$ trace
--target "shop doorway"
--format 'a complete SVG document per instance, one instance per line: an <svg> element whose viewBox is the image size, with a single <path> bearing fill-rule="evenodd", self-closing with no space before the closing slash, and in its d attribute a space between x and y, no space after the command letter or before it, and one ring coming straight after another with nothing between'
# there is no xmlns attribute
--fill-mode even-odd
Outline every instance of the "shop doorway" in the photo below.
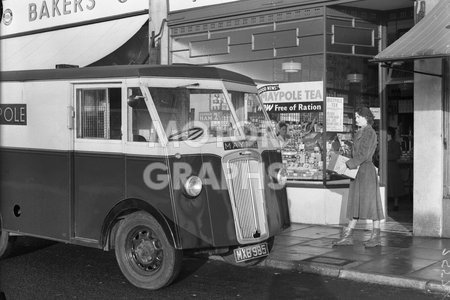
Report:
<svg viewBox="0 0 450 300"><path fill-rule="evenodd" d="M387 221L412 224L413 222L413 156L414 134L413 81L406 81L398 83L386 85L387 91L387 155L388 159L387 178Z"/></svg>

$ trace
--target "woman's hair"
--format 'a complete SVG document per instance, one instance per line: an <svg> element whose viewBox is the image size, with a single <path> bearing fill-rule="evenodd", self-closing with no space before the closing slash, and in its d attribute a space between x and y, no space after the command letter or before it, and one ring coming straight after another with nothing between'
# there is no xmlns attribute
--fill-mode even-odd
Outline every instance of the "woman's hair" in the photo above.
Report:
<svg viewBox="0 0 450 300"><path fill-rule="evenodd" d="M282 127L287 127L287 125L284 121L280 121L278 124L278 126L281 130Z"/></svg>
<svg viewBox="0 0 450 300"><path fill-rule="evenodd" d="M370 109L366 106L359 106L356 110L356 114L357 112L359 116L366 118L368 124L373 125L374 121L374 116Z"/></svg>
<svg viewBox="0 0 450 300"><path fill-rule="evenodd" d="M391 127L388 127L387 130L387 134L389 134L394 140L396 132L395 128Z"/></svg>

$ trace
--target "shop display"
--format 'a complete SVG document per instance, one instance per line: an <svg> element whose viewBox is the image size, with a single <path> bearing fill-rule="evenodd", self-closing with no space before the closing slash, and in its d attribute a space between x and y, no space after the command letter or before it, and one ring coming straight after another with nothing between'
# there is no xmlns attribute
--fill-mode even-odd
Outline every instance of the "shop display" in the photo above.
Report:
<svg viewBox="0 0 450 300"><path fill-rule="evenodd" d="M339 154L346 157L351 157L352 139L352 120L349 115L345 115L344 122L347 126L343 132L323 132L323 113L310 113L302 115L295 121L286 121L288 124L288 133L290 136L288 143L283 147L282 152L283 162L287 170L289 180L324 180L324 167L329 164L332 154ZM325 172L326 180L341 176L330 171ZM325 139L325 148L323 143Z"/></svg>
<svg viewBox="0 0 450 300"><path fill-rule="evenodd" d="M315 180L323 180L323 175L322 140L323 128L322 124L316 121L323 118L318 113L314 114L308 114L309 118L305 118L302 122L289 122L289 130L290 139L282 151L283 162L288 170L288 179Z"/></svg>

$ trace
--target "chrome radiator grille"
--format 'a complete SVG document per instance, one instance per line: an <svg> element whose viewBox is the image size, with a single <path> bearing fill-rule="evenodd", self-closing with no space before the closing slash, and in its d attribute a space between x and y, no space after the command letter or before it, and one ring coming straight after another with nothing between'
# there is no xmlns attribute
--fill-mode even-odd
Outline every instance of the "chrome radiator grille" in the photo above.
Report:
<svg viewBox="0 0 450 300"><path fill-rule="evenodd" d="M264 197L263 176L259 153L251 151L239 152L240 156L231 157L226 163L228 171L228 182L234 217L237 236L240 243L251 243L268 237L266 215Z"/></svg>

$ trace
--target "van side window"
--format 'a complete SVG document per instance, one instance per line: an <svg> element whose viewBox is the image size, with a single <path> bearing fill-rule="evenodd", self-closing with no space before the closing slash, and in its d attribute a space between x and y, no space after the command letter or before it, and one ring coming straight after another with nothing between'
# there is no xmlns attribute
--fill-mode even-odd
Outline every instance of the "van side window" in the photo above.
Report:
<svg viewBox="0 0 450 300"><path fill-rule="evenodd" d="M109 139L116 140L120 140L122 135L121 130L121 88L92 89L77 89L76 93L77 101L77 112L76 116L77 128L77 138Z"/></svg>
<svg viewBox="0 0 450 300"><path fill-rule="evenodd" d="M128 88L127 93L128 113L127 111L128 121L128 141L139 142L157 142L158 140L156 131L146 104L145 100L139 87L131 87L133 88Z"/></svg>

